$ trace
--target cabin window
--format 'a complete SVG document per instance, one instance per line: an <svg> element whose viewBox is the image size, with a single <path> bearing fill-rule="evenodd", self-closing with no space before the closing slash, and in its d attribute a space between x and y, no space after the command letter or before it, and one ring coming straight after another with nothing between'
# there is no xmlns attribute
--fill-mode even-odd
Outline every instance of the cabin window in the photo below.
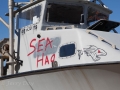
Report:
<svg viewBox="0 0 120 90"><path fill-rule="evenodd" d="M59 54L60 57L66 57L71 56L75 54L75 44L74 43L72 44L67 44L60 47Z"/></svg>
<svg viewBox="0 0 120 90"><path fill-rule="evenodd" d="M31 24L38 23L40 18L41 6L39 5L37 6L35 6L23 11L24 12L20 12L18 16L17 15L19 23L19 28L21 28Z"/></svg>
<svg viewBox="0 0 120 90"><path fill-rule="evenodd" d="M102 19L108 20L108 16L102 13L101 12L90 7L88 9L88 16L87 21L89 25L90 25L96 21Z"/></svg>
<svg viewBox="0 0 120 90"><path fill-rule="evenodd" d="M81 14L83 14L83 7L81 6L68 5L56 4L52 4L54 3L50 4L49 4L47 9L46 20L48 22L52 22L63 23L78 24L80 23L81 19Z"/></svg>

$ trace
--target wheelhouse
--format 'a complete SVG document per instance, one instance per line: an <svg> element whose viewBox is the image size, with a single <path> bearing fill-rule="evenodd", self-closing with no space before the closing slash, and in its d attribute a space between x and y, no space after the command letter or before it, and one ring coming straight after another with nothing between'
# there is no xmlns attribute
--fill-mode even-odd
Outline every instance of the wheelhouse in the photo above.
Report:
<svg viewBox="0 0 120 90"><path fill-rule="evenodd" d="M54 26L59 26L74 25L74 27L79 28L86 28L91 25L97 21L101 19L109 20L109 14L110 14L113 12L107 8L104 7L100 5L97 5L93 2L91 2L87 0L60 0L62 1L54 0L37 0L39 1L34 1L34 2L22 7L17 11L15 12L16 22L16 29L20 29L33 24L39 24L39 30L46 30L47 27ZM28 6L30 7L27 7Z"/></svg>

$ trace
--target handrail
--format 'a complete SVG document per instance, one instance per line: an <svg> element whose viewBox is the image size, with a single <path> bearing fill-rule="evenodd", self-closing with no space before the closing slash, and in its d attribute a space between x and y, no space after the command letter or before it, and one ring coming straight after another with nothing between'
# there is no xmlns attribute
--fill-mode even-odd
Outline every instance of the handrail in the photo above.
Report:
<svg viewBox="0 0 120 90"><path fill-rule="evenodd" d="M0 56L1 62L1 76L3 76L3 71L4 73L3 68L3 60L5 59L9 59L9 56Z"/></svg>
<svg viewBox="0 0 120 90"><path fill-rule="evenodd" d="M116 49L116 45L110 42L103 38L99 35L98 35L94 32L90 31L92 30L87 30L87 33L90 34L94 35L95 36L101 41L105 42L112 46L112 48Z"/></svg>
<svg viewBox="0 0 120 90"><path fill-rule="evenodd" d="M3 67L3 63L4 59L8 59L9 61L9 56L0 56L1 62L1 76L4 76L3 73L4 72ZM17 63L16 61L12 62L8 61L7 63L6 61L6 65L18 64Z"/></svg>

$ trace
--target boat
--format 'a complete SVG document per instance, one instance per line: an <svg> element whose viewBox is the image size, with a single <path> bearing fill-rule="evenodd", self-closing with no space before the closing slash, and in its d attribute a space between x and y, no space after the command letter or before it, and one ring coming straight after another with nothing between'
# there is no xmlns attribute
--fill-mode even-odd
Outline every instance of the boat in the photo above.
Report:
<svg viewBox="0 0 120 90"><path fill-rule="evenodd" d="M120 65L120 34L114 29L120 25L120 23L109 19L109 15L113 12L100 0L41 0L37 0L30 3L23 5L17 4L18 8L13 12L15 20L15 29L14 52L12 56L9 52L8 53L9 49L8 38L5 42L6 39L2 40L0 45L2 48L3 56L0 57L2 62L1 65L0 90L120 90L120 69L119 71ZM14 60L14 62L9 62L8 56L11 56ZM11 64L14 68L14 74L10 74L11 70ZM5 14L9 16L9 13ZM3 60L7 58L7 61Z"/></svg>

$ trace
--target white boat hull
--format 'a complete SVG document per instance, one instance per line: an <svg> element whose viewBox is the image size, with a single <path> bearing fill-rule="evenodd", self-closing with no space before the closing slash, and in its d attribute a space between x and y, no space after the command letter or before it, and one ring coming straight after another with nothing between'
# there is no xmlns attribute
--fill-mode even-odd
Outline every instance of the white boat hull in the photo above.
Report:
<svg viewBox="0 0 120 90"><path fill-rule="evenodd" d="M36 72L38 73L33 72L34 75L32 75L29 73L25 75L26 74L21 74L13 76L14 77L9 78L9 76L7 77L0 78L1 79L0 84L0 90L120 90L120 64L115 64L117 65L103 65L95 66L79 67L58 69L50 70L46 72L42 71ZM7 79L8 78L10 79Z"/></svg>

